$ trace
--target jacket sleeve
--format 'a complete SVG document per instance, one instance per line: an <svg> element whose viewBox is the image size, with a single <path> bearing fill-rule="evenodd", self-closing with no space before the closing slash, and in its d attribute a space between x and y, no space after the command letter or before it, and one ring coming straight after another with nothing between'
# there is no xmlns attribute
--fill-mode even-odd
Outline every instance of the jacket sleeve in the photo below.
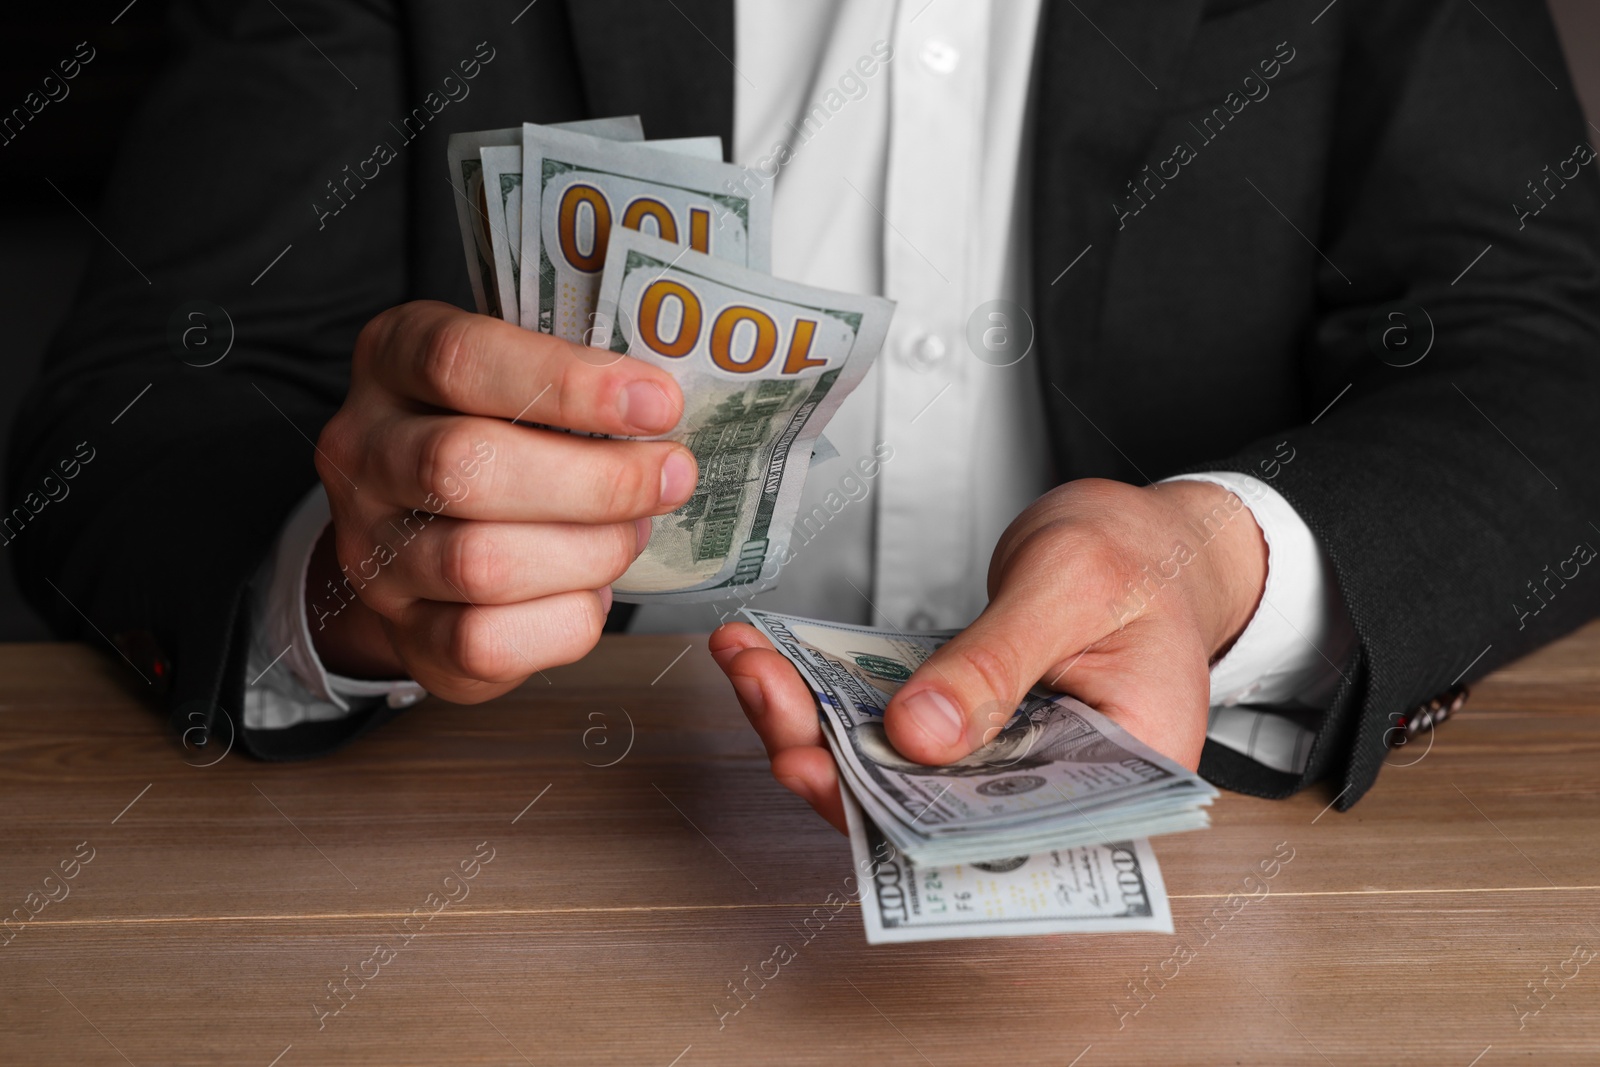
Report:
<svg viewBox="0 0 1600 1067"><path fill-rule="evenodd" d="M408 248L402 225L409 192L405 166L378 149L385 141L405 152L389 124L403 115L404 51L394 16L385 3L308 0L271 6L190 0L172 5L173 61L128 128L101 204L80 204L100 235L83 287L16 425L10 479L19 500L87 449L94 459L77 467L70 496L42 503L12 543L21 587L58 633L102 645L116 637L135 689L163 699L172 722L191 743L209 736L235 744L249 621L245 588L295 504L315 482L311 443L346 393L351 343L367 317L405 298ZM280 757L333 747L375 723L367 714L313 738L284 731L254 751Z"/></svg>
<svg viewBox="0 0 1600 1067"><path fill-rule="evenodd" d="M1383 3L1341 3L1327 30L1345 35L1344 64L1320 219L1305 234L1319 249L1316 317L1302 359L1320 414L1305 425L1194 469L1231 469L1268 477L1326 547L1359 641L1302 776L1261 777L1209 745L1206 772L1223 784L1274 797L1326 776L1345 810L1372 785L1388 752L1388 740L1408 710L1460 680L1471 680L1577 627L1600 611L1600 440L1592 423L1600 406L1600 168L1544 5L1514 1Z"/></svg>

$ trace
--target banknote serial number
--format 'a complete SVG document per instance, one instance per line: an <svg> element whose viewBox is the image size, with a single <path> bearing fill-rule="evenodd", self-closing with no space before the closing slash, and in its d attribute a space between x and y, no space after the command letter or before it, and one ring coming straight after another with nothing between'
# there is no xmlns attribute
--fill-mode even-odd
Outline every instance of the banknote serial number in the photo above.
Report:
<svg viewBox="0 0 1600 1067"><path fill-rule="evenodd" d="M973 900L973 893L969 891L957 891L952 894L951 900L947 903L943 895L945 888L938 868L927 870L921 880L922 897L926 911L931 915L945 914L953 910L959 912L970 912L976 910Z"/></svg>

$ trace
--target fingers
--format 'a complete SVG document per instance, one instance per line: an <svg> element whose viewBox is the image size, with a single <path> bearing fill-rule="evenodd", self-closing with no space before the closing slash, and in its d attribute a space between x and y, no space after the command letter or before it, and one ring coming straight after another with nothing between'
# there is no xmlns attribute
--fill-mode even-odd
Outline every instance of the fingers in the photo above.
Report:
<svg viewBox="0 0 1600 1067"><path fill-rule="evenodd" d="M734 657L725 670L750 719L771 755L788 748L799 746L819 746L824 744L815 700L810 689L790 662L771 648L748 648Z"/></svg>
<svg viewBox="0 0 1600 1067"><path fill-rule="evenodd" d="M1135 621L1062 664L1050 668L1050 673L1059 677L1057 688L1066 691L1117 723L1135 737L1193 771L1198 769L1209 718L1210 688L1209 657L1195 629L1166 615Z"/></svg>
<svg viewBox="0 0 1600 1067"><path fill-rule="evenodd" d="M385 519L363 537L342 541L340 556L348 575L362 583L360 597L385 616L395 617L415 599L497 605L518 603L572 590L597 590L612 583L625 572L649 539L649 520L603 525L466 521L424 512L420 534L413 529L418 521L404 513Z"/></svg>
<svg viewBox="0 0 1600 1067"><path fill-rule="evenodd" d="M908 758L927 764L943 764L964 757L987 742L1006 724L1027 692L1042 679L1049 685L1064 663L1114 629L1114 619L1104 610L1120 567L1115 552L1098 539L1078 536L1070 527L1046 525L1010 546L993 600L970 626L934 652L893 697L885 711L885 729L894 747Z"/></svg>
<svg viewBox="0 0 1600 1067"><path fill-rule="evenodd" d="M708 636L708 648L713 658L725 672L733 657L746 648L772 648L770 641L758 630L747 622L726 622Z"/></svg>
<svg viewBox="0 0 1600 1067"><path fill-rule="evenodd" d="M772 773L780 783L810 804L813 809L841 833L849 835L841 797L837 768L831 752L822 747L795 747L780 752L772 758Z"/></svg>
<svg viewBox="0 0 1600 1067"><path fill-rule="evenodd" d="M413 677L445 698L471 702L501 693L536 671L579 658L594 646L611 599L610 584L633 562L648 534L648 517L669 513L689 499L699 475L692 453L676 442L603 439L536 429L505 420L536 422L604 436L650 436L670 431L682 414L682 397L671 375L647 364L571 344L425 300L392 309L371 320L355 344L350 394L317 441L316 466L328 495L343 573L381 622L363 631L359 643L369 659L399 657Z"/></svg>
<svg viewBox="0 0 1600 1067"><path fill-rule="evenodd" d="M517 604L479 605L417 601L396 621L387 622L390 637L412 677L430 692L457 703L476 703L505 692L540 670L577 661L597 643L610 601L592 590L563 593Z"/></svg>
<svg viewBox="0 0 1600 1067"><path fill-rule="evenodd" d="M744 623L729 623L713 633L708 643L713 656L728 676L743 709L762 740L771 759L774 778L803 799L841 832L847 832L835 762L825 744L813 694L794 667L753 627Z"/></svg>
<svg viewBox="0 0 1600 1067"><path fill-rule="evenodd" d="M670 512L690 498L699 474L692 452L678 443L604 440L523 427L489 419L455 415L404 416L382 422L362 444L365 465L362 482L383 499L403 507L424 503L431 497L458 518L516 522L555 521L587 523L614 523Z"/></svg>
<svg viewBox="0 0 1600 1067"><path fill-rule="evenodd" d="M970 626L933 653L892 698L885 712L885 729L892 744L904 756L925 764L944 764L966 756L987 742L1005 725L1031 687L1062 657L1062 648L1071 646L1071 635L1063 634L1065 645L1040 629L1047 608L1038 595L1001 593Z"/></svg>
<svg viewBox="0 0 1600 1067"><path fill-rule="evenodd" d="M682 395L671 375L643 362L576 345L437 302L417 301L389 310L371 321L359 337L352 360L355 377L372 381L401 396L449 411L542 423L585 432L618 435L652 435L669 431L683 412Z"/></svg>
<svg viewBox="0 0 1600 1067"><path fill-rule="evenodd" d="M724 623L708 636L708 648L714 659L722 666L723 656L729 656L747 647L772 647L770 642L754 626L742 621Z"/></svg>
<svg viewBox="0 0 1600 1067"><path fill-rule="evenodd" d="M1205 738L1209 697L1208 656L1193 621L1168 613L1156 613L1087 640L1064 627L1060 641L1040 633L1052 596L1004 591L977 620L929 657L890 701L885 713L885 729L893 746L906 757L927 764L944 764L963 757L993 739L1035 683L1072 694L1160 752L1195 770Z"/></svg>

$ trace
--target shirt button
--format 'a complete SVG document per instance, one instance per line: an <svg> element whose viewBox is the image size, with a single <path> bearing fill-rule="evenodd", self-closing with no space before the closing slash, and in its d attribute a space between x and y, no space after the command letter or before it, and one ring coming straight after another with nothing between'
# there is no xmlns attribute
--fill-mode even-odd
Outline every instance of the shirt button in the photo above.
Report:
<svg viewBox="0 0 1600 1067"><path fill-rule="evenodd" d="M919 609L910 616L907 622L907 629L911 631L925 631L937 628L937 620L932 614L923 609Z"/></svg>
<svg viewBox="0 0 1600 1067"><path fill-rule="evenodd" d="M958 65L960 57L959 51L949 43L935 38L925 42L920 53L920 60L929 70L942 75L951 73Z"/></svg>
<svg viewBox="0 0 1600 1067"><path fill-rule="evenodd" d="M905 359L914 368L920 370L928 369L940 363L947 354L948 346L942 337L936 334L926 333L911 339L904 349Z"/></svg>

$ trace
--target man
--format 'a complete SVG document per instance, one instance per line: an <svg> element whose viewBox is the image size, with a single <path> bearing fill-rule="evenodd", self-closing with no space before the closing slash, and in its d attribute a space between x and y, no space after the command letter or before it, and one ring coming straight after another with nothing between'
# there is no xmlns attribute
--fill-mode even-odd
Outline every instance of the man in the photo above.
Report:
<svg viewBox="0 0 1600 1067"><path fill-rule="evenodd" d="M19 428L14 486L29 486L85 438L104 456L16 548L31 596L64 629L113 633L139 669L170 665L174 725L235 726L247 750L274 759L323 752L382 722L424 690L462 703L489 698L592 647L647 524L688 498L697 472L680 446L555 435L512 420L607 434L658 434L683 408L670 377L469 314L443 154L448 132L638 112L652 138L719 132L757 180L775 180L775 272L897 299L896 324L875 375L826 432L840 459L817 461L801 518L814 526L769 606L909 628L972 624L905 684L886 713L887 737L908 759L951 763L984 742L1037 680L1069 691L1223 786L1278 797L1328 776L1343 808L1371 785L1399 721L1416 703L1550 640L1595 614L1596 443L1582 423L1600 392L1600 189L1547 15L1535 5L1437 0L1300 2L782 4L743 0L513 4L494 12L429 2L396 9L323 0L271 10L189 2L174 15L184 55L135 123L99 218L110 238ZM729 624L711 642L785 783L838 824L837 780L799 677L747 627ZM232 316L233 349L213 367L186 366L168 341L198 299ZM834 508L840 463L872 480L867 495ZM715 617L640 613L637 626L710 625Z"/></svg>

